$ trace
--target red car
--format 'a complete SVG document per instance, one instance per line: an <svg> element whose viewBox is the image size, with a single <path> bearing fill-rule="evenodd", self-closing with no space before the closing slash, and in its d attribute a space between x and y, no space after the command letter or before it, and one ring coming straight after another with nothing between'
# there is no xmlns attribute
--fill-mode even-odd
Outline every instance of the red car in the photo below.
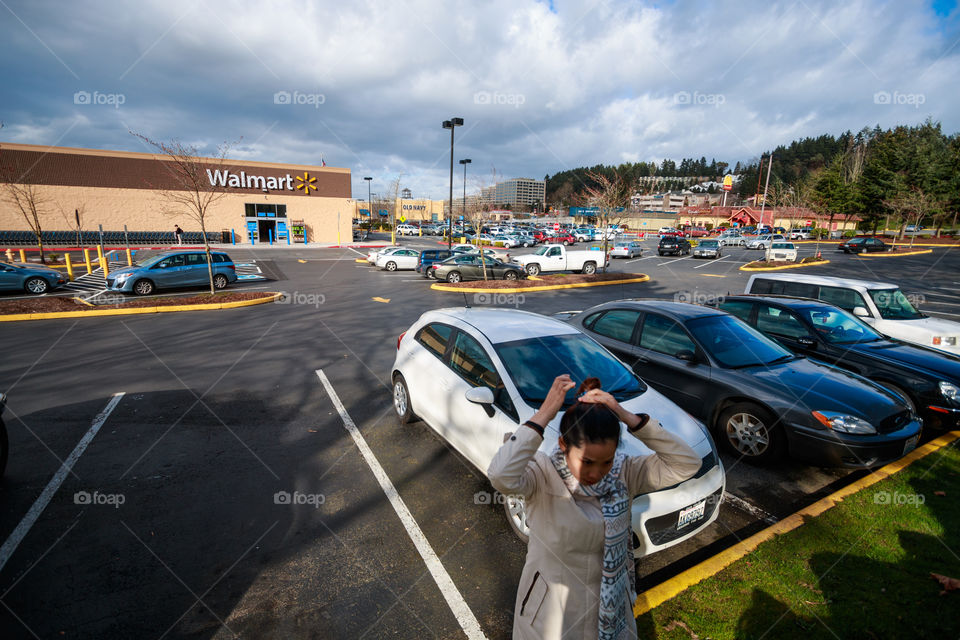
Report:
<svg viewBox="0 0 960 640"><path fill-rule="evenodd" d="M705 227L689 227L684 230L687 237L699 238L700 237L705 237L709 235L709 233Z"/></svg>
<svg viewBox="0 0 960 640"><path fill-rule="evenodd" d="M576 240L574 236L567 232L560 231L558 232L549 231L549 232L537 234L535 237L538 241L544 244L559 244L568 245L575 244Z"/></svg>

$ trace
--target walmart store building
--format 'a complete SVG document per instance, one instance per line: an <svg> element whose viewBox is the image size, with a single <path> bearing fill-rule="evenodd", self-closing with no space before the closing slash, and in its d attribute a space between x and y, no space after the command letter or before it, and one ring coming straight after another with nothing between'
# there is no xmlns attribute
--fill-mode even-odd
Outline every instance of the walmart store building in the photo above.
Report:
<svg viewBox="0 0 960 640"><path fill-rule="evenodd" d="M44 230L76 231L74 211L80 210L83 230L124 231L171 232L177 224L187 233L200 231L198 223L185 214L167 213L173 206L163 192L182 190L169 161L164 155L15 144L0 145L0 160L5 176L18 176L17 181L36 185L42 205L41 225ZM206 218L206 230L216 233L216 242L232 237L238 243L334 243L351 241L351 218L356 206L352 198L350 169L317 166L225 160L198 159L213 166L206 173L206 180L225 191L225 195L212 204ZM14 205L3 200L0 204L0 231L30 231L30 227Z"/></svg>

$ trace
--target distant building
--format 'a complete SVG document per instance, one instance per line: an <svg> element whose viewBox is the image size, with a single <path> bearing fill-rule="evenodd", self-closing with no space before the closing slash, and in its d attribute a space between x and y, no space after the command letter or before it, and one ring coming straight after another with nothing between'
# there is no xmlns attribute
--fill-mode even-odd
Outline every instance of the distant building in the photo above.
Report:
<svg viewBox="0 0 960 640"><path fill-rule="evenodd" d="M497 183L494 198L495 204L502 205L533 207L542 207L545 197L545 181L526 178L517 178Z"/></svg>

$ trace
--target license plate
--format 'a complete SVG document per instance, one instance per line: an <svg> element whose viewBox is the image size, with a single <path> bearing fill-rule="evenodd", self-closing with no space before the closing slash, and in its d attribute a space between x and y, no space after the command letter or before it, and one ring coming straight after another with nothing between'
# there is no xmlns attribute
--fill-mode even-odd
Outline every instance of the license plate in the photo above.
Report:
<svg viewBox="0 0 960 640"><path fill-rule="evenodd" d="M704 500L680 511L678 520L677 529L681 529L693 522L699 519L704 515L705 511L706 500Z"/></svg>
<svg viewBox="0 0 960 640"><path fill-rule="evenodd" d="M916 435L908 439L907 439L904 446L903 455L905 455L911 451L915 448L917 444L919 439L919 435Z"/></svg>

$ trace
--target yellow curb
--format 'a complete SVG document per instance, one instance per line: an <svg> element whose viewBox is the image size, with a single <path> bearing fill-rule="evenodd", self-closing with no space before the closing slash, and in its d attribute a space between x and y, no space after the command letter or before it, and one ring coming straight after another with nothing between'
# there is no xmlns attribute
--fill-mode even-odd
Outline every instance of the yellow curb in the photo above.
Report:
<svg viewBox="0 0 960 640"><path fill-rule="evenodd" d="M282 292L268 293L268 297L250 300L220 303L199 304L178 306L172 305L153 307L141 307L125 309L107 309L91 311L78 311L0 315L0 322L87 317L94 316L137 315L143 314L179 312L185 311L230 309L263 304L275 301L284 296Z"/></svg>
<svg viewBox="0 0 960 640"><path fill-rule="evenodd" d="M914 246L934 247L935 248L941 247L946 248L956 247L960 246L960 242L956 242L952 244L946 243L914 243ZM819 244L839 244L850 239L845 239L843 240L821 240ZM804 240L802 241L790 241L796 244L816 244L817 240ZM891 244L900 244L898 242Z"/></svg>
<svg viewBox="0 0 960 640"><path fill-rule="evenodd" d="M576 283L560 285L549 285L521 288L504 288L500 289L490 288L464 288L451 286L438 283L431 285L431 289L442 291L484 293L522 293L542 291L600 286L633 283L646 282L650 280L650 276L642 275L642 277L621 280L587 283Z"/></svg>
<svg viewBox="0 0 960 640"><path fill-rule="evenodd" d="M649 589L638 596L634 606L634 616L637 617L646 613L704 579L711 577L757 548L761 543L797 528L805 523L806 518L818 516L838 504L847 497L900 471L916 461L948 445L960 437L960 431L951 431L922 446L900 459L884 466L867 476L800 510L786 518L666 581Z"/></svg>
<svg viewBox="0 0 960 640"><path fill-rule="evenodd" d="M779 266L777 267L749 267L746 265L739 267L739 271L773 271L798 268L812 266L817 266L830 263L830 260L822 260L817 262Z"/></svg>
<svg viewBox="0 0 960 640"><path fill-rule="evenodd" d="M932 253L933 249L926 249L928 250L913 251L898 253L875 253L871 254L869 253L857 254L857 258L878 258L882 257L887 258L907 256L915 255L928 254Z"/></svg>
<svg viewBox="0 0 960 640"><path fill-rule="evenodd" d="M713 277L722 278L726 277L725 275L713 274L698 274L704 277Z"/></svg>

